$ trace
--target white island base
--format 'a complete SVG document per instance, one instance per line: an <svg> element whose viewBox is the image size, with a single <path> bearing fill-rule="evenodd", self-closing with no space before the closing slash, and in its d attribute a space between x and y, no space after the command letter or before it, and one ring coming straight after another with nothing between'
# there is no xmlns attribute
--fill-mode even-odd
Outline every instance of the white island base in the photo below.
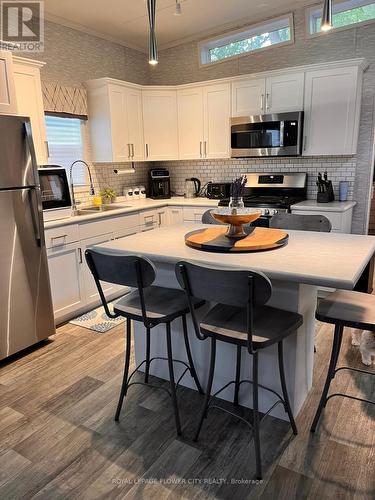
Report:
<svg viewBox="0 0 375 500"><path fill-rule="evenodd" d="M287 385L292 409L295 417L300 410L312 385L313 359L314 353L315 314L317 287L293 282L273 281L273 294L269 305L300 313L304 320L303 325L284 341L284 359ZM217 342L216 366L212 394L235 378L236 362L236 346L221 342ZM279 378L278 366L277 345L261 350L259 357L259 383L282 394ZM188 315L189 339L196 370L203 389L206 387L208 374L210 351L210 340L200 341L195 335L191 321ZM174 272L174 265L155 262L157 273L156 285L174 288L179 288ZM184 344L181 319L177 319L172 324L173 358L187 361ZM165 324L151 329L151 356L166 356ZM145 329L142 323L134 322L135 354L137 366L145 357ZM150 374L169 381L167 361L156 360L151 363ZM271 393L260 388L259 393L259 408L264 414L278 399ZM252 356L243 348L241 368L241 379L252 379ZM243 406L252 408L252 384L241 384L239 403ZM232 402L234 394L234 383L218 396ZM276 417L287 420L287 416L282 405L278 405L270 414ZM197 390L188 371L181 381L181 385ZM184 368L178 363L174 363L176 381ZM198 319L207 312L209 304L198 310Z"/></svg>

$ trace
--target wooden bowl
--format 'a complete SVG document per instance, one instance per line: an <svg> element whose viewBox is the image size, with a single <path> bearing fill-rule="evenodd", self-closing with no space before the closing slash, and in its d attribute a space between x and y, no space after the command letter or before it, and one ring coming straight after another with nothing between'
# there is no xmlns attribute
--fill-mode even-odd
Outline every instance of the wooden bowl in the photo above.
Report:
<svg viewBox="0 0 375 500"><path fill-rule="evenodd" d="M240 226L241 225L248 224L256 220L260 217L262 212L259 210L255 210L247 213L242 213L235 215L228 213L224 213L212 211L211 213L214 219L220 222L227 224L236 225Z"/></svg>
<svg viewBox="0 0 375 500"><path fill-rule="evenodd" d="M211 214L216 221L226 224L230 224L227 233L225 234L228 238L239 239L246 237L248 235L244 230L243 226L252 222L258 219L262 214L261 210L257 209L252 209L246 208L240 209L238 214L232 214L229 208L227 208L216 210L211 211Z"/></svg>

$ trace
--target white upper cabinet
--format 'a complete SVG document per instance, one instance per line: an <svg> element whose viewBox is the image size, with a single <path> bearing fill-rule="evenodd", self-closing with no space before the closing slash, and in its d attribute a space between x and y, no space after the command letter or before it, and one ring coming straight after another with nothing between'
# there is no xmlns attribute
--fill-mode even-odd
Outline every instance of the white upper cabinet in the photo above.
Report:
<svg viewBox="0 0 375 500"><path fill-rule="evenodd" d="M203 156L206 158L228 158L230 155L230 100L230 83L210 85L203 87L203 105L204 127Z"/></svg>
<svg viewBox="0 0 375 500"><path fill-rule="evenodd" d="M266 78L251 78L248 79L236 81L232 83L232 116L235 117L257 115L264 114L265 110Z"/></svg>
<svg viewBox="0 0 375 500"><path fill-rule="evenodd" d="M203 117L203 90L200 86L177 91L178 122L179 144L179 159L198 159L203 157L204 126Z"/></svg>
<svg viewBox="0 0 375 500"><path fill-rule="evenodd" d="M147 90L142 93L143 105L144 133L145 149L145 159L150 161L161 160L173 160L178 159L178 143L177 94L176 90Z"/></svg>
<svg viewBox="0 0 375 500"><path fill-rule="evenodd" d="M266 113L277 113L297 111L302 111L304 102L304 72L299 73L293 73L273 76L266 79L265 109Z"/></svg>
<svg viewBox="0 0 375 500"><path fill-rule="evenodd" d="M304 73L300 72L267 77L268 78L252 78L237 80L232 83L232 116L235 117L294 111L301 111L303 107L304 81Z"/></svg>
<svg viewBox="0 0 375 500"><path fill-rule="evenodd" d="M193 87L177 91L178 115L179 153L179 159L221 158L225 158L229 157L230 115L230 84L221 84L209 85L202 87Z"/></svg>
<svg viewBox="0 0 375 500"><path fill-rule="evenodd" d="M362 87L362 73L358 66L353 67L341 67L330 69L307 71L306 75L305 96L305 110L304 155L336 155L355 154L357 148L361 91Z"/></svg>
<svg viewBox="0 0 375 500"><path fill-rule="evenodd" d="M12 53L8 51L3 50L2 52L0 49L0 113L9 114L17 114L17 103L14 83L13 68Z"/></svg>
<svg viewBox="0 0 375 500"><path fill-rule="evenodd" d="M116 83L111 80L102 79L88 83L89 119L93 151L93 161L102 162L119 162L140 161L144 159L143 148L142 97L141 90L121 83Z"/></svg>
<svg viewBox="0 0 375 500"><path fill-rule="evenodd" d="M30 118L35 152L38 165L48 164L48 149L42 92L40 73L40 69L44 64L34 61L29 61L26 59L14 58L13 66L14 80L18 106L18 114L22 116L26 116Z"/></svg>
<svg viewBox="0 0 375 500"><path fill-rule="evenodd" d="M126 108L128 139L131 150L131 156L133 161L142 161L144 157L143 122L142 107L142 92L137 89L129 88L126 92Z"/></svg>

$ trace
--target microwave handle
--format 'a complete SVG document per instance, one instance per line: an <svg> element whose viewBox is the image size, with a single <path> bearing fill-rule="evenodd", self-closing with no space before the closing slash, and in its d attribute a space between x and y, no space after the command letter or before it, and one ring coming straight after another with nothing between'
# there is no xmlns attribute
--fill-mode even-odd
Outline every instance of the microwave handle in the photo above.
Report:
<svg viewBox="0 0 375 500"><path fill-rule="evenodd" d="M280 123L280 147L284 147L284 139L285 127L285 123L286 122L282 121Z"/></svg>

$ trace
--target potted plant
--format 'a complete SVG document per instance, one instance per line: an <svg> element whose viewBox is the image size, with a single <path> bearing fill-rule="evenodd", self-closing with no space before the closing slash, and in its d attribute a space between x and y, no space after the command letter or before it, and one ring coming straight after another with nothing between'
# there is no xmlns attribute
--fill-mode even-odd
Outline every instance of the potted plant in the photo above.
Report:
<svg viewBox="0 0 375 500"><path fill-rule="evenodd" d="M113 202L116 196L116 195L115 191L111 188L105 188L100 191L100 195L102 198L103 204L109 204Z"/></svg>

